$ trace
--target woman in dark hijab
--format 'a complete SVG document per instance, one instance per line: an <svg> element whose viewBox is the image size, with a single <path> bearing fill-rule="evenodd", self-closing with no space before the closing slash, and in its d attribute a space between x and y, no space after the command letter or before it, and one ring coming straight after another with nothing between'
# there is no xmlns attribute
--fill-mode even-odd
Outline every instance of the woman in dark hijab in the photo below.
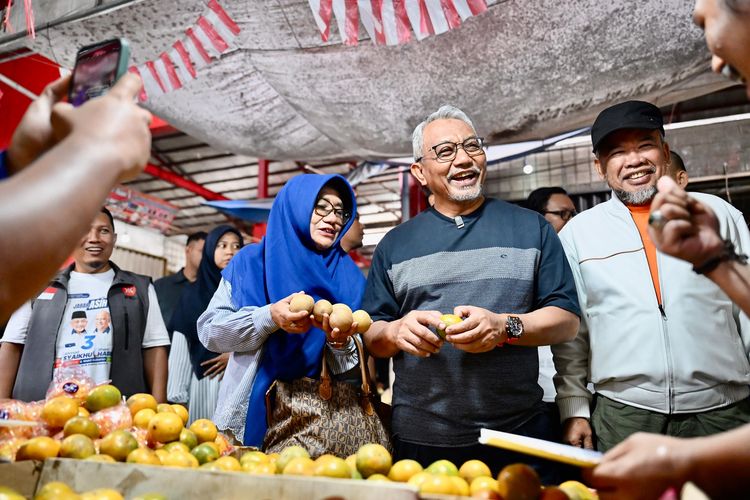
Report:
<svg viewBox="0 0 750 500"><path fill-rule="evenodd" d="M172 402L187 403L191 422L201 418L212 418L216 405L221 380L229 359L229 353L220 354L210 351L203 346L198 338L196 326L197 319L206 309L221 280L221 272L244 244L239 232L230 226L224 225L216 228L209 233L206 239L196 282L189 285L182 295L170 322L169 329L174 331L169 361L168 400Z"/></svg>

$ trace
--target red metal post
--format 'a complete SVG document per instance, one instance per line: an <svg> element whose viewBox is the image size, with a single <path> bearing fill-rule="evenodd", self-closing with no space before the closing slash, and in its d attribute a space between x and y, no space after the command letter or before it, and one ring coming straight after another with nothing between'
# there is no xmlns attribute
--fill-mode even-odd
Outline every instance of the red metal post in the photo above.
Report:
<svg viewBox="0 0 750 500"><path fill-rule="evenodd" d="M268 198L268 188L269 166L270 161L267 159L259 159L258 164L258 179L257 194L257 198L260 199Z"/></svg>

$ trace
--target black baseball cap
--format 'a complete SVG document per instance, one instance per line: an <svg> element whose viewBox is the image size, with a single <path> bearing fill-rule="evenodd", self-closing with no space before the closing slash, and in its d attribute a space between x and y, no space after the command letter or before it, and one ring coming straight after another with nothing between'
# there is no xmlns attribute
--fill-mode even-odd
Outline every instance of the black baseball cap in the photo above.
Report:
<svg viewBox="0 0 750 500"><path fill-rule="evenodd" d="M596 153L601 142L608 135L616 131L624 129L638 129L659 130L664 137L663 119L660 110L652 104L644 101L627 101L607 108L598 115L591 129L591 136L593 147L593 152Z"/></svg>

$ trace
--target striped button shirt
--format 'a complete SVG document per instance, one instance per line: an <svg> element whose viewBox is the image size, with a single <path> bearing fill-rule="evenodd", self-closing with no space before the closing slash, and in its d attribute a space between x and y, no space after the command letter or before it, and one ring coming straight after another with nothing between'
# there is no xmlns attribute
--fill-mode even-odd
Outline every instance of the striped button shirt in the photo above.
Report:
<svg viewBox="0 0 750 500"><path fill-rule="evenodd" d="M232 354L220 387L218 400L213 420L221 430L230 433L232 437L241 443L244 431L249 398L266 339L278 329L271 316L271 305L237 307L232 298L231 285L227 280L222 279L207 309L198 320L197 326L199 338L206 348L215 352L231 352ZM338 350L326 344L326 358L333 373L338 374L346 372L358 364L358 355L355 343L351 342Z"/></svg>

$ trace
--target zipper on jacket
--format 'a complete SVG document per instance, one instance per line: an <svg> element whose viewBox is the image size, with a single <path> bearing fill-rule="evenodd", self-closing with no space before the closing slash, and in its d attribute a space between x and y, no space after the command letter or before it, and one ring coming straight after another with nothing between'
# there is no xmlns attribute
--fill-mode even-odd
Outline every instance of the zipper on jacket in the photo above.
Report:
<svg viewBox="0 0 750 500"><path fill-rule="evenodd" d="M667 319L666 313L662 304L658 304L658 308L662 316L663 321L667 321L668 317Z"/></svg>
<svg viewBox="0 0 750 500"><path fill-rule="evenodd" d="M673 412L674 406L674 390L675 384L674 369L672 361L671 349L671 345L666 324L667 318L663 305L659 303L659 308L662 315L662 331L665 343L666 351L668 385L667 389L668 401L668 410L670 414ZM664 290L661 272L659 275L660 289ZM660 260L660 255L657 250L656 256L657 264L657 268L659 268Z"/></svg>
<svg viewBox="0 0 750 500"><path fill-rule="evenodd" d="M659 297L656 292L656 287L652 280L652 287L654 291L654 296L657 303L657 307L662 318L661 328L666 350L665 355L666 355L668 384L667 390L668 398L668 410L671 415L673 410L674 378L674 373L671 357L671 346L666 326L667 317L663 304L659 301ZM636 227L636 232L643 246L644 256L650 274L650 269L644 241L637 226ZM656 257L657 271L659 268L659 253L657 250ZM661 274L659 274L659 282L660 288L663 293ZM629 214L634 226L636 225L633 219L632 214Z"/></svg>

